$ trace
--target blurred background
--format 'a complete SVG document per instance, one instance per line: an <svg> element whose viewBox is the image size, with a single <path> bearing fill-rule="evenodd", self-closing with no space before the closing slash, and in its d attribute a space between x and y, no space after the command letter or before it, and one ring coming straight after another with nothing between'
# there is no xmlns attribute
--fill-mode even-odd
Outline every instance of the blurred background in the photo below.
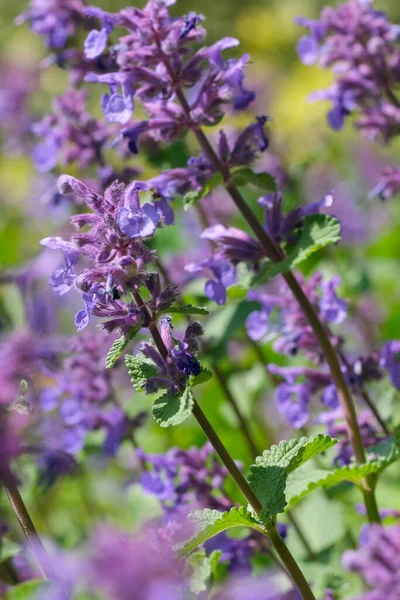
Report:
<svg viewBox="0 0 400 600"><path fill-rule="evenodd" d="M292 21L298 15L316 19L325 3L319 0L271 0L242 2L238 0L178 0L172 11L181 14L193 10L204 14L209 44L224 36L235 36L242 42L238 52L248 52L252 58L247 73L247 87L258 92L249 114L227 118L226 122L239 127L246 125L254 115L269 114L272 119L269 129L271 145L265 161L278 160L294 182L286 199L288 206L317 200L332 188L336 190L335 210L343 225L343 240L338 249L328 250L305 265L306 274L317 266L329 276L338 274L342 277L341 295L350 301L352 315L357 307L357 331L351 322L343 328L355 350L360 351L366 338L369 351L386 339L400 338L400 205L397 199L385 204L368 198L369 191L377 184L381 167L400 161L400 146L382 148L361 138L348 123L340 134L331 131L326 124L327 104L307 101L311 92L330 85L331 75L317 67L304 67L296 55L296 43L304 31ZM63 94L67 84L67 73L56 66L38 68L48 53L39 37L30 32L28 24L16 26L13 21L27 6L22 0L12 2L1 0L2 34L0 40L0 120L3 152L0 165L0 269L6 281L7 273L26 270L34 259L38 272L37 294L49 303L58 303L47 284L47 275L58 263L51 254L38 262L40 238L61 233L72 209L62 203L54 203L54 183L56 175L66 172L79 177L79 169L74 165L53 170L52 174L37 174L30 158L35 139L30 133L30 125L52 110L52 97ZM123 526L136 526L145 517L159 514L159 505L126 476L135 463L130 448L123 448L117 461L98 464L94 457L92 472L89 443L86 463L75 476L61 480L44 494L39 488L27 484L33 476L33 467L26 463L25 491L39 529L67 548L79 542L90 525L100 519L109 519ZM229 308L216 311L205 327L222 338L220 349L229 349L230 360L219 357L228 376L231 389L244 412L249 416L255 404L263 427L254 427L258 443L263 444L292 435L273 410L273 391L251 349L243 347L243 318L230 338L223 339L231 316ZM346 535L355 535L361 521L352 515L354 502L359 500L357 493L346 488L334 492L344 498L348 514L332 498L317 493L312 503L305 502L299 510L309 527L315 549L323 549ZM215 426L236 458L248 464L251 458L240 440L235 415L222 399L218 384L214 380L204 387L202 400L205 411L209 410ZM160 452L176 444L185 448L203 443L202 433L190 420L181 427L162 431L153 422L138 431L137 441L148 452ZM0 328L4 335L15 329L22 329L26 318L23 293L14 284L6 282L0 289ZM181 165L180 146L152 163L132 155L132 167L141 168L141 179L147 179L167 167ZM180 235L178 226L166 228L154 243L165 257L191 246L190 236ZM389 471L378 492L382 507L400 508L396 476ZM57 333L69 337L75 333L73 300L66 301L57 308ZM393 22L400 23L400 3L393 0L377 1L376 6L387 11ZM124 390L130 411L135 416L145 407L147 399ZM101 117L99 86L87 86L89 105L96 116ZM122 0L100 1L96 5L114 12L126 5ZM266 360L280 361L267 344L264 349ZM188 288L188 297L201 297L201 286ZM329 506L329 527L322 522ZM296 535L292 533L292 548L295 553ZM112 487L110 480L124 485ZM76 43L83 46L84 34ZM91 440L94 449L98 440Z"/></svg>

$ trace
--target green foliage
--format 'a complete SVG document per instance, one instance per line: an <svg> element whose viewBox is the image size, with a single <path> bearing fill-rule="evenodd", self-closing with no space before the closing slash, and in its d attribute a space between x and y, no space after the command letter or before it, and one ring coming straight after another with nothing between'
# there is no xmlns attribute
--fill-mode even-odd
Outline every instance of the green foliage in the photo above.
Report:
<svg viewBox="0 0 400 600"><path fill-rule="evenodd" d="M186 420L191 414L194 404L194 397L189 386L181 393L179 393L172 396L165 394L160 397L154 402L152 412L154 417L158 424L162 427L176 426Z"/></svg>
<svg viewBox="0 0 400 600"><path fill-rule="evenodd" d="M128 345L130 340L132 340L140 330L142 328L138 327L132 329L129 334L123 335L119 338L115 340L107 354L106 361L106 368L110 369L114 366L116 362L119 358Z"/></svg>
<svg viewBox="0 0 400 600"><path fill-rule="evenodd" d="M284 468L277 466L271 466L267 467L259 466L251 466L251 473L248 478L251 488L261 503L264 509L259 517L267 526L271 526L276 515L284 511L286 504L285 491L287 474Z"/></svg>
<svg viewBox="0 0 400 600"><path fill-rule="evenodd" d="M35 600L39 595L39 593L43 593L48 592L51 584L47 583L40 579L35 579L19 584L8 590L5 596L5 600Z"/></svg>
<svg viewBox="0 0 400 600"><path fill-rule="evenodd" d="M202 548L195 552L194 552L188 557L187 562L191 570L191 575L189 581L190 590L195 594L199 594L202 592L207 590L207 585L213 576L214 580L217 573L217 568L218 562L223 552L219 550L212 551L210 555L207 556L204 548Z"/></svg>
<svg viewBox="0 0 400 600"><path fill-rule="evenodd" d="M159 312L157 316L168 313L174 314L203 315L209 315L209 311L206 307L198 306L193 306L190 304L186 304L184 305L174 305L169 307L169 308Z"/></svg>
<svg viewBox="0 0 400 600"><path fill-rule="evenodd" d="M183 196L184 209L187 210L202 198L210 194L214 188L223 185L223 179L222 174L218 172L214 175L208 180L200 191L191 191Z"/></svg>
<svg viewBox="0 0 400 600"><path fill-rule="evenodd" d="M261 173L257 173L253 172L251 168L247 167L240 167L242 168L235 169L232 173L232 177L235 183L238 187L242 187L250 183L264 190L272 191L276 191L276 184L275 180L273 176L266 172Z"/></svg>
<svg viewBox="0 0 400 600"><path fill-rule="evenodd" d="M179 553L183 557L187 556L198 546L222 532L235 527L250 527L262 532L262 528L252 516L250 512L244 507L233 508L228 512L222 512L215 510L207 509L196 511L190 515L191 520L195 523L196 529L194 536L184 543L178 546Z"/></svg>
<svg viewBox="0 0 400 600"><path fill-rule="evenodd" d="M287 480L285 495L288 504L287 508L291 508L311 492L319 488L329 488L346 481L357 485L361 484L363 478L369 475L373 474L377 477L382 471L400 457L400 445L399 440L395 434L389 437L373 447L368 448L368 454L372 457L370 461L362 465L352 464L341 467L331 471L320 469L302 469L290 474Z"/></svg>
<svg viewBox="0 0 400 600"><path fill-rule="evenodd" d="M263 264L260 273L253 280L253 285L262 282L264 283L279 274L285 273L297 266L311 255L330 244L338 242L341 236L341 229L339 221L333 217L322 214L308 215L304 218L302 231L298 240L294 245L288 247L286 258L280 262L274 263L267 261Z"/></svg>
<svg viewBox="0 0 400 600"><path fill-rule="evenodd" d="M337 443L337 439L332 438L328 435L319 434L308 438L306 436L299 439L293 439L289 441L282 441L277 445L273 445L269 450L265 450L262 456L256 458L256 466L270 467L275 466L282 467L288 475L290 473L317 455L325 451L332 446Z"/></svg>
<svg viewBox="0 0 400 600"><path fill-rule="evenodd" d="M125 362L133 385L137 391L143 391L145 383L148 379L157 375L157 368L150 360L139 354L137 355L125 355Z"/></svg>
<svg viewBox="0 0 400 600"><path fill-rule="evenodd" d="M210 380L213 376L213 373L208 369L202 366L199 374L197 375L191 374L188 381L189 386L192 387L205 383Z"/></svg>

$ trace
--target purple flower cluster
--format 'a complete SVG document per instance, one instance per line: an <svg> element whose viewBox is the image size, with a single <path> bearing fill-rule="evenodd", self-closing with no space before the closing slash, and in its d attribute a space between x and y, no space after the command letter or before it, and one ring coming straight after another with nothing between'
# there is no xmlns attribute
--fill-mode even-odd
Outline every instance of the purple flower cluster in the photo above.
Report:
<svg viewBox="0 0 400 600"><path fill-rule="evenodd" d="M260 243L249 234L235 227L227 227L219 224L206 228L201 235L201 238L210 241L214 250L213 255L199 263L190 263L184 268L191 273L204 273L212 275L205 283L205 295L218 304L225 304L227 296L227 288L236 283L236 266L240 263L246 263L257 274L260 262L266 255ZM323 208L331 206L333 198L330 193L319 201L292 210L285 216L283 212L283 199L281 193L272 193L261 197L258 202L264 211L264 229L276 243L297 241L297 232L305 216L318 213ZM260 334L254 332L249 334L252 339L260 339L264 335L260 329ZM294 299L290 298L293 307L296 303ZM249 298L250 299L258 301L259 297ZM285 295L289 298L290 294L287 290ZM301 313L298 307L296 312ZM258 292L254 292L256 297Z"/></svg>
<svg viewBox="0 0 400 600"><path fill-rule="evenodd" d="M334 104L328 115L328 120L331 127L338 130L342 128L346 118L355 112L359 114L356 123L357 128L366 136L371 139L379 138L386 142L398 133L400 122L400 102L393 93L400 81L400 34L398 26L391 24L385 13L372 7L372 0L361 1L351 0L335 8L328 7L323 10L319 21L298 18L297 23L309 29L310 34L301 38L298 43L298 51L303 63L310 65L317 61L321 66L333 69L336 80L331 88L314 94L314 99L328 99Z"/></svg>
<svg viewBox="0 0 400 600"><path fill-rule="evenodd" d="M86 15L98 17L101 22L101 31L91 31L85 43L86 56L91 59L102 54L106 46L108 35L116 25L127 29L127 34L120 38L115 50L118 71L103 74L91 73L85 78L89 81L106 84L110 87L110 94L103 95L102 106L107 119L126 124L131 116L134 105L134 97L142 103L149 117L125 130L123 134L128 140L132 151L137 151L137 139L145 132L150 132L154 139L169 142L192 127L215 124L222 117L225 105L231 104L236 109L245 108L254 98L254 94L243 87L243 71L248 59L247 54L238 59L223 60L222 52L239 44L235 38L224 38L209 47L203 47L196 51L190 46L204 40L205 32L200 23L204 17L192 13L187 17L171 18L168 8L175 3L170 0L150 0L143 9L131 7L114 14L105 12L97 8L86 9ZM185 87L190 93L184 100L185 107L177 103Z"/></svg>
<svg viewBox="0 0 400 600"><path fill-rule="evenodd" d="M323 358L316 339L311 327L297 303L283 282L277 280L271 287L264 290L250 290L247 295L249 300L260 302L260 310L252 312L247 319L246 325L249 336L254 340L261 340L267 336L278 335L277 339L274 343L274 350L281 354L293 356L302 351L306 357L316 363L321 363ZM323 323L327 326L343 323L347 315L347 302L339 297L336 290L341 280L337 277L324 283L321 273L316 273L306 281L297 276L306 294ZM341 337L332 336L332 343L338 348L342 345Z"/></svg>
<svg viewBox="0 0 400 600"><path fill-rule="evenodd" d="M110 371L105 368L105 357L108 347L107 339L102 335L94 335L86 334L75 339L71 349L71 354L65 359L61 368L54 376L54 385L41 390L39 401L44 415L42 426L44 436L52 448L58 448L71 454L77 454L83 447L88 431L100 429L105 431L104 452L108 454L115 454L124 438L129 439L132 433L143 421L142 413L135 419L129 419L113 400L113 391Z"/></svg>
<svg viewBox="0 0 400 600"><path fill-rule="evenodd" d="M348 570L358 573L369 589L359 596L358 600L393 600L397 600L400 581L399 567L400 539L400 525L384 527L374 524L363 527L360 537L360 549L345 551L343 558L343 565Z"/></svg>
<svg viewBox="0 0 400 600"><path fill-rule="evenodd" d="M140 351L153 362L157 369L157 375L148 378L145 384L145 389L146 393L154 393L161 389L166 389L169 395L173 395L185 389L188 378L192 375L199 375L201 368L200 364L195 356L199 349L198 339L203 333L203 329L200 323L193 321L189 323L183 336L182 340L175 339L172 334L173 329L171 321L171 317L166 317L160 320L160 334L165 348L167 352L167 356L163 357L157 349L150 343L144 343Z"/></svg>
<svg viewBox="0 0 400 600"><path fill-rule="evenodd" d="M84 2L80 0L31 0L29 8L16 19L17 24L28 22L33 32L38 35L44 38L47 46L51 49L56 50L64 47L68 39L75 34L77 26L84 20L83 10L84 6Z"/></svg>
<svg viewBox="0 0 400 600"><path fill-rule="evenodd" d="M75 320L78 330L84 329L88 324L92 315L109 319L102 326L110 332L118 330L126 334L134 327L148 326L150 317L149 309L154 312L168 308L178 296L172 284L162 291L159 276L148 272L149 265L155 261L155 253L145 246L144 241L152 237L156 229L166 222L161 201L140 203L139 192L147 190L147 185L136 181L127 186L116 181L101 196L73 177L65 175L58 180L61 194L75 193L95 212L75 215L70 220L78 231L86 227L86 231L74 234L69 242L57 237L45 238L41 243L49 248L62 250L65 258L65 265L54 272L50 279L50 284L56 293L65 294L74 286L82 291L85 308L78 312ZM136 289L144 284L152 297L145 306L135 301L133 295ZM77 274L76 269L80 258L90 265Z"/></svg>
<svg viewBox="0 0 400 600"><path fill-rule="evenodd" d="M164 509L167 522L175 522L177 518L182 518L196 508L209 508L223 512L230 509L233 504L224 491L224 487L228 474L226 468L220 465L210 444L206 443L202 448L193 447L186 451L178 448L172 448L166 454L154 455L139 451L139 456L149 468L141 477L141 484L147 492L156 496L160 501ZM251 534L243 539L234 539L221 534L206 543L207 552L216 549L222 550L221 562L229 562L229 571L250 571L250 559L256 552L263 552L263 546L258 536ZM285 535L286 531L284 527L280 535Z"/></svg>

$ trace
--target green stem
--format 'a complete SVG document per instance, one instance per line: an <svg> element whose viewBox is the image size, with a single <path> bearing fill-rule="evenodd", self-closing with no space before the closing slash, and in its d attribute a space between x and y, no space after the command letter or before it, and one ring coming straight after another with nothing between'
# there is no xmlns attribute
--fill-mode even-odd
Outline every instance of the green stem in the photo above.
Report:
<svg viewBox="0 0 400 600"><path fill-rule="evenodd" d="M192 412L206 436L211 443L215 451L245 498L256 514L260 514L263 509L262 505L230 455L226 448L199 405L195 399ZM303 600L316 600L302 572L277 532L273 527L271 535L269 530L265 532L279 555L286 569L292 580L297 587ZM157 323L152 319L148 327L158 350L163 358L167 359L168 353L157 327ZM145 306L138 290L137 289L132 293L138 306Z"/></svg>
<svg viewBox="0 0 400 600"><path fill-rule="evenodd" d="M7 465L3 469L3 474L1 482L8 498L11 506L25 536L32 551L43 579L47 579L50 577L49 566L49 558L34 525L20 493L12 473Z"/></svg>
<svg viewBox="0 0 400 600"><path fill-rule="evenodd" d="M308 298L293 273L289 271L282 275L307 319L317 339L329 368L332 379L336 387L347 425L349 437L357 464L365 463L366 458L361 434L351 393L341 369L339 359L331 342L329 335ZM273 262L280 262L284 257L282 250L267 233L252 210L247 204L233 180L228 167L222 163L200 126L192 125L192 130L201 148L210 161L216 171L222 174L225 186L236 206L251 228L264 250L267 257ZM375 496L373 478L367 476L362 483L364 499L366 503L367 512L370 522L380 522ZM181 105L186 116L190 123L190 107L181 88L177 86L175 90L177 98Z"/></svg>
<svg viewBox="0 0 400 600"><path fill-rule="evenodd" d="M311 590L308 583L294 558L278 532L276 527L274 527L268 531L269 537L274 546L274 547L287 570L303 599L304 600L315 600L315 596Z"/></svg>

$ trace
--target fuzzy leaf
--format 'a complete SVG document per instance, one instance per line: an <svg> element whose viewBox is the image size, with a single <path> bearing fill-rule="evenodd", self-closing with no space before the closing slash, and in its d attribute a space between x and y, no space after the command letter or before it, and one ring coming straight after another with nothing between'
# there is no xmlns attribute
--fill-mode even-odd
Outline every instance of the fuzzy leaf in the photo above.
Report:
<svg viewBox="0 0 400 600"><path fill-rule="evenodd" d="M217 172L208 180L200 191L193 191L189 192L183 196L184 210L187 210L202 198L210 194L213 189L219 186L223 185L223 178L221 173Z"/></svg>
<svg viewBox="0 0 400 600"><path fill-rule="evenodd" d="M143 391L145 383L148 379L157 375L157 367L148 359L139 354L137 355L125 355L125 362L133 385L137 391Z"/></svg>
<svg viewBox="0 0 400 600"><path fill-rule="evenodd" d="M262 173L256 173L252 171L249 167L242 167L232 172L232 177L235 183L239 187L245 186L250 183L264 190L275 191L276 189L276 182L272 175L266 172Z"/></svg>
<svg viewBox="0 0 400 600"><path fill-rule="evenodd" d="M208 369L204 367L201 367L201 372L197 375L195 375L191 374L188 381L189 386L192 387L202 384L208 381L213 377L213 373Z"/></svg>
<svg viewBox="0 0 400 600"><path fill-rule="evenodd" d="M274 445L268 450L265 450L262 456L256 458L256 465L266 467L276 466L281 467L289 474L290 473L315 456L325 451L332 446L337 443L337 439L332 438L328 435L318 434L309 438L305 437L298 439L293 439L289 441L281 441L278 446Z"/></svg>
<svg viewBox="0 0 400 600"><path fill-rule="evenodd" d="M164 310L159 312L157 316L159 316L166 313L177 314L202 315L209 315L209 311L206 307L198 306L192 306L190 303L185 305L174 305Z"/></svg>
<svg viewBox="0 0 400 600"><path fill-rule="evenodd" d="M195 523L196 529L196 533L189 540L178 546L179 553L183 557L187 556L197 547L222 532L235 527L250 527L259 531L263 531L260 526L245 507L233 508L228 512L222 512L215 510L207 509L196 511L190 515L190 519Z"/></svg>
<svg viewBox="0 0 400 600"><path fill-rule="evenodd" d="M279 466L256 466L254 465L250 467L251 473L248 478L251 488L262 505L264 510L261 514L261 519L267 526L271 524L276 515L284 511L286 504L285 491L287 474L284 468Z"/></svg>
<svg viewBox="0 0 400 600"><path fill-rule="evenodd" d="M116 362L128 345L130 340L132 340L140 330L140 326L132 329L127 335L123 335L119 338L115 340L107 354L106 361L106 368L110 369L114 366Z"/></svg>
<svg viewBox="0 0 400 600"><path fill-rule="evenodd" d="M165 394L160 397L154 402L152 412L155 419L160 426L163 427L175 426L181 423L191 415L194 403L194 398L189 386L181 393L179 393L172 396Z"/></svg>
<svg viewBox="0 0 400 600"><path fill-rule="evenodd" d="M322 214L313 214L305 217L303 223L303 229L297 242L292 246L288 248L286 258L278 263L273 263L269 261L264 262L258 275L254 277L252 285L262 282L264 283L279 274L285 273L297 266L311 255L329 244L335 243L340 240L341 234L341 227L339 221L333 217Z"/></svg>
<svg viewBox="0 0 400 600"><path fill-rule="evenodd" d="M320 488L329 488L339 484L345 481L358 485L365 476L373 474L377 476L392 463L400 458L400 442L396 435L392 435L375 446L368 448L368 454L370 461L362 465L353 464L344 466L331 471L319 469L306 469L302 468L288 476L285 494L288 505L287 508L291 508L304 497L314 490Z"/></svg>
<svg viewBox="0 0 400 600"><path fill-rule="evenodd" d="M195 594L199 594L207 590L207 585L216 571L216 566L222 554L222 550L214 550L208 557L204 548L202 548L195 552L194 552L188 557L187 562L191 568L191 575L189 581L190 591Z"/></svg>

